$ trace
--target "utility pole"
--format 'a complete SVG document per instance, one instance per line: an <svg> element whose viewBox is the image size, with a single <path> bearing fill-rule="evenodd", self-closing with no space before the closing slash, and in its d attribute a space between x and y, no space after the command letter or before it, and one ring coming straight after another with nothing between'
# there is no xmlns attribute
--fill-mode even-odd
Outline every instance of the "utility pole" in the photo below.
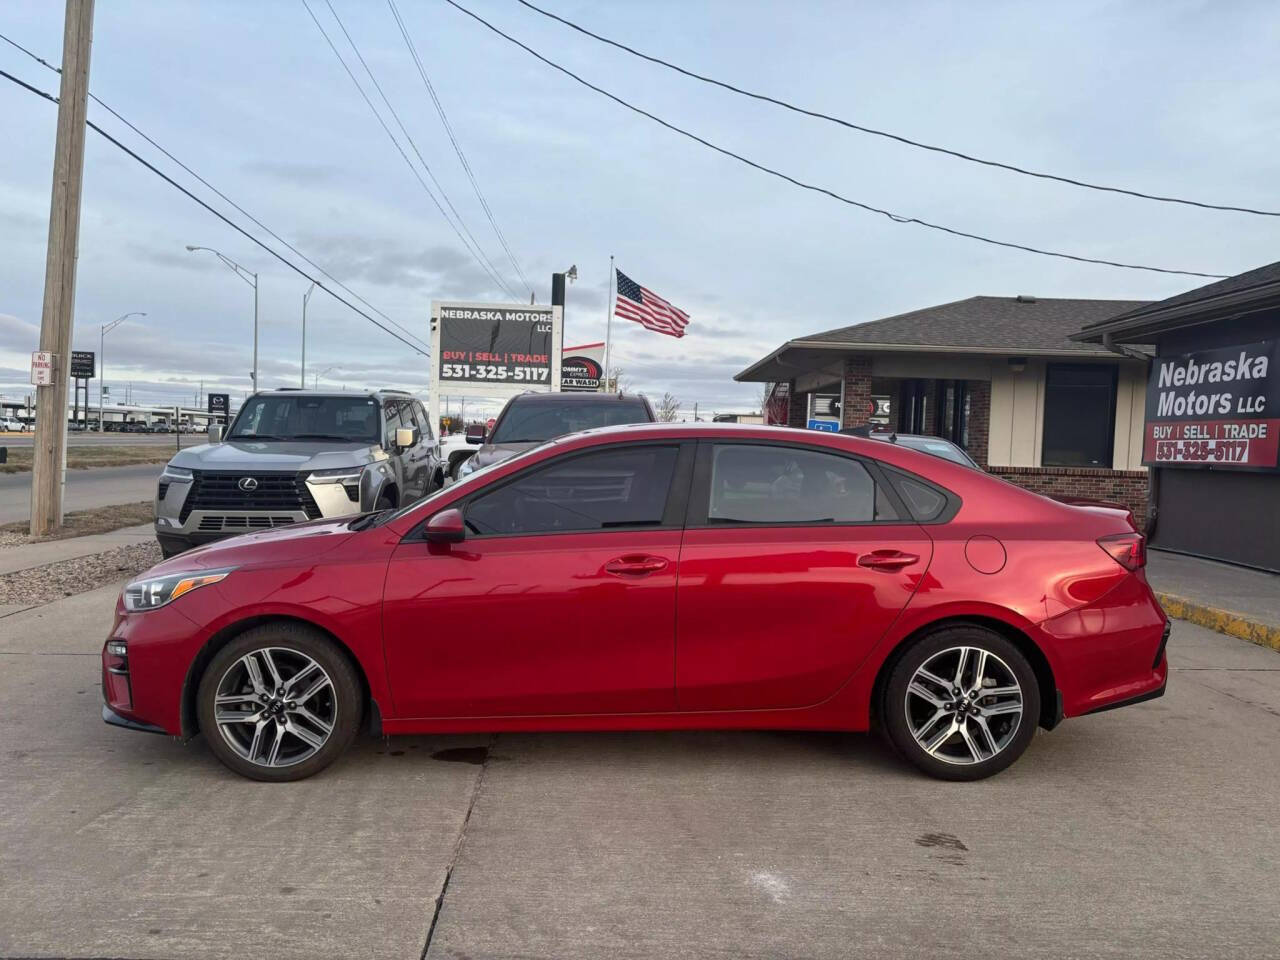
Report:
<svg viewBox="0 0 1280 960"><path fill-rule="evenodd" d="M88 83L92 34L93 0L65 0L64 41L52 184L40 349L54 354L52 384L38 388L33 458L30 528L32 536L41 536L62 523L67 421L65 404L70 365L86 123Z"/></svg>

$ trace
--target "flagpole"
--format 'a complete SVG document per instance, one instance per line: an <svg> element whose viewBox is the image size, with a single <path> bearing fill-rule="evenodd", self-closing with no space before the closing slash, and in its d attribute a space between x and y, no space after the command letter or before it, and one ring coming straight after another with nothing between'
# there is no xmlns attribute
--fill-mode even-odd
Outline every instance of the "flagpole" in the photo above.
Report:
<svg viewBox="0 0 1280 960"><path fill-rule="evenodd" d="M609 391L610 382L609 377L610 367L611 321L613 313L613 301L615 276L614 257L611 254L609 273L609 290L606 303L606 333L604 366L605 370L604 377L605 392Z"/></svg>

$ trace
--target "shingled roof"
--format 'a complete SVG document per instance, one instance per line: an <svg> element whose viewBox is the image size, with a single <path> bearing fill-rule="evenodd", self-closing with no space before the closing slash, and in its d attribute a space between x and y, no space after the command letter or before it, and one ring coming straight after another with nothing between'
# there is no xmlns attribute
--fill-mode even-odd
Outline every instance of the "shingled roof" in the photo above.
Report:
<svg viewBox="0 0 1280 960"><path fill-rule="evenodd" d="M1099 345L1080 343L1069 338L1084 327L1145 306L1149 301L976 296L961 300L798 338L792 343L833 343L946 347L954 347L972 351L987 349L1011 351L1096 354L1107 350Z"/></svg>
<svg viewBox="0 0 1280 960"><path fill-rule="evenodd" d="M1126 334L1150 335L1164 329L1172 328L1189 319L1200 320L1218 310L1235 310L1246 304L1256 304L1280 298L1280 262L1276 262L1184 292L1160 301L1143 304L1109 317L1101 317L1084 325L1076 338L1100 341L1104 334L1115 334L1127 343Z"/></svg>

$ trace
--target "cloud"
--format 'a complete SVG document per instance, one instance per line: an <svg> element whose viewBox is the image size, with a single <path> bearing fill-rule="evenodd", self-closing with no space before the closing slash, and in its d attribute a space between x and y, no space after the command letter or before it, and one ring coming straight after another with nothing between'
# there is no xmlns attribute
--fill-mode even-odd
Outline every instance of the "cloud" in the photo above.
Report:
<svg viewBox="0 0 1280 960"><path fill-rule="evenodd" d="M333 183L341 176L342 170L337 165L297 161L259 160L245 163L241 168L245 172L274 181L303 186L315 186Z"/></svg>

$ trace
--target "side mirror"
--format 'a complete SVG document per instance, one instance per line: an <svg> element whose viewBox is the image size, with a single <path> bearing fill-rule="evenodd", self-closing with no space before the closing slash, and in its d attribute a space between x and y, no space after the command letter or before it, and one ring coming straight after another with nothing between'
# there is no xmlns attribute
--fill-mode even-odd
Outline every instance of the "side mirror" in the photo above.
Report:
<svg viewBox="0 0 1280 960"><path fill-rule="evenodd" d="M402 427L395 430L395 445L401 449L406 449L412 447L416 442L416 430L413 428L406 428Z"/></svg>
<svg viewBox="0 0 1280 960"><path fill-rule="evenodd" d="M210 424L208 428L208 442L212 444L220 443L222 438L222 429L220 424Z"/></svg>
<svg viewBox="0 0 1280 960"><path fill-rule="evenodd" d="M425 539L432 543L454 543L463 541L466 535L464 521L461 511L455 508L450 508L436 514L428 520L425 530Z"/></svg>
<svg viewBox="0 0 1280 960"><path fill-rule="evenodd" d="M485 442L486 434L485 426L477 424L468 426L465 432L465 438L467 443L473 445L481 445Z"/></svg>

